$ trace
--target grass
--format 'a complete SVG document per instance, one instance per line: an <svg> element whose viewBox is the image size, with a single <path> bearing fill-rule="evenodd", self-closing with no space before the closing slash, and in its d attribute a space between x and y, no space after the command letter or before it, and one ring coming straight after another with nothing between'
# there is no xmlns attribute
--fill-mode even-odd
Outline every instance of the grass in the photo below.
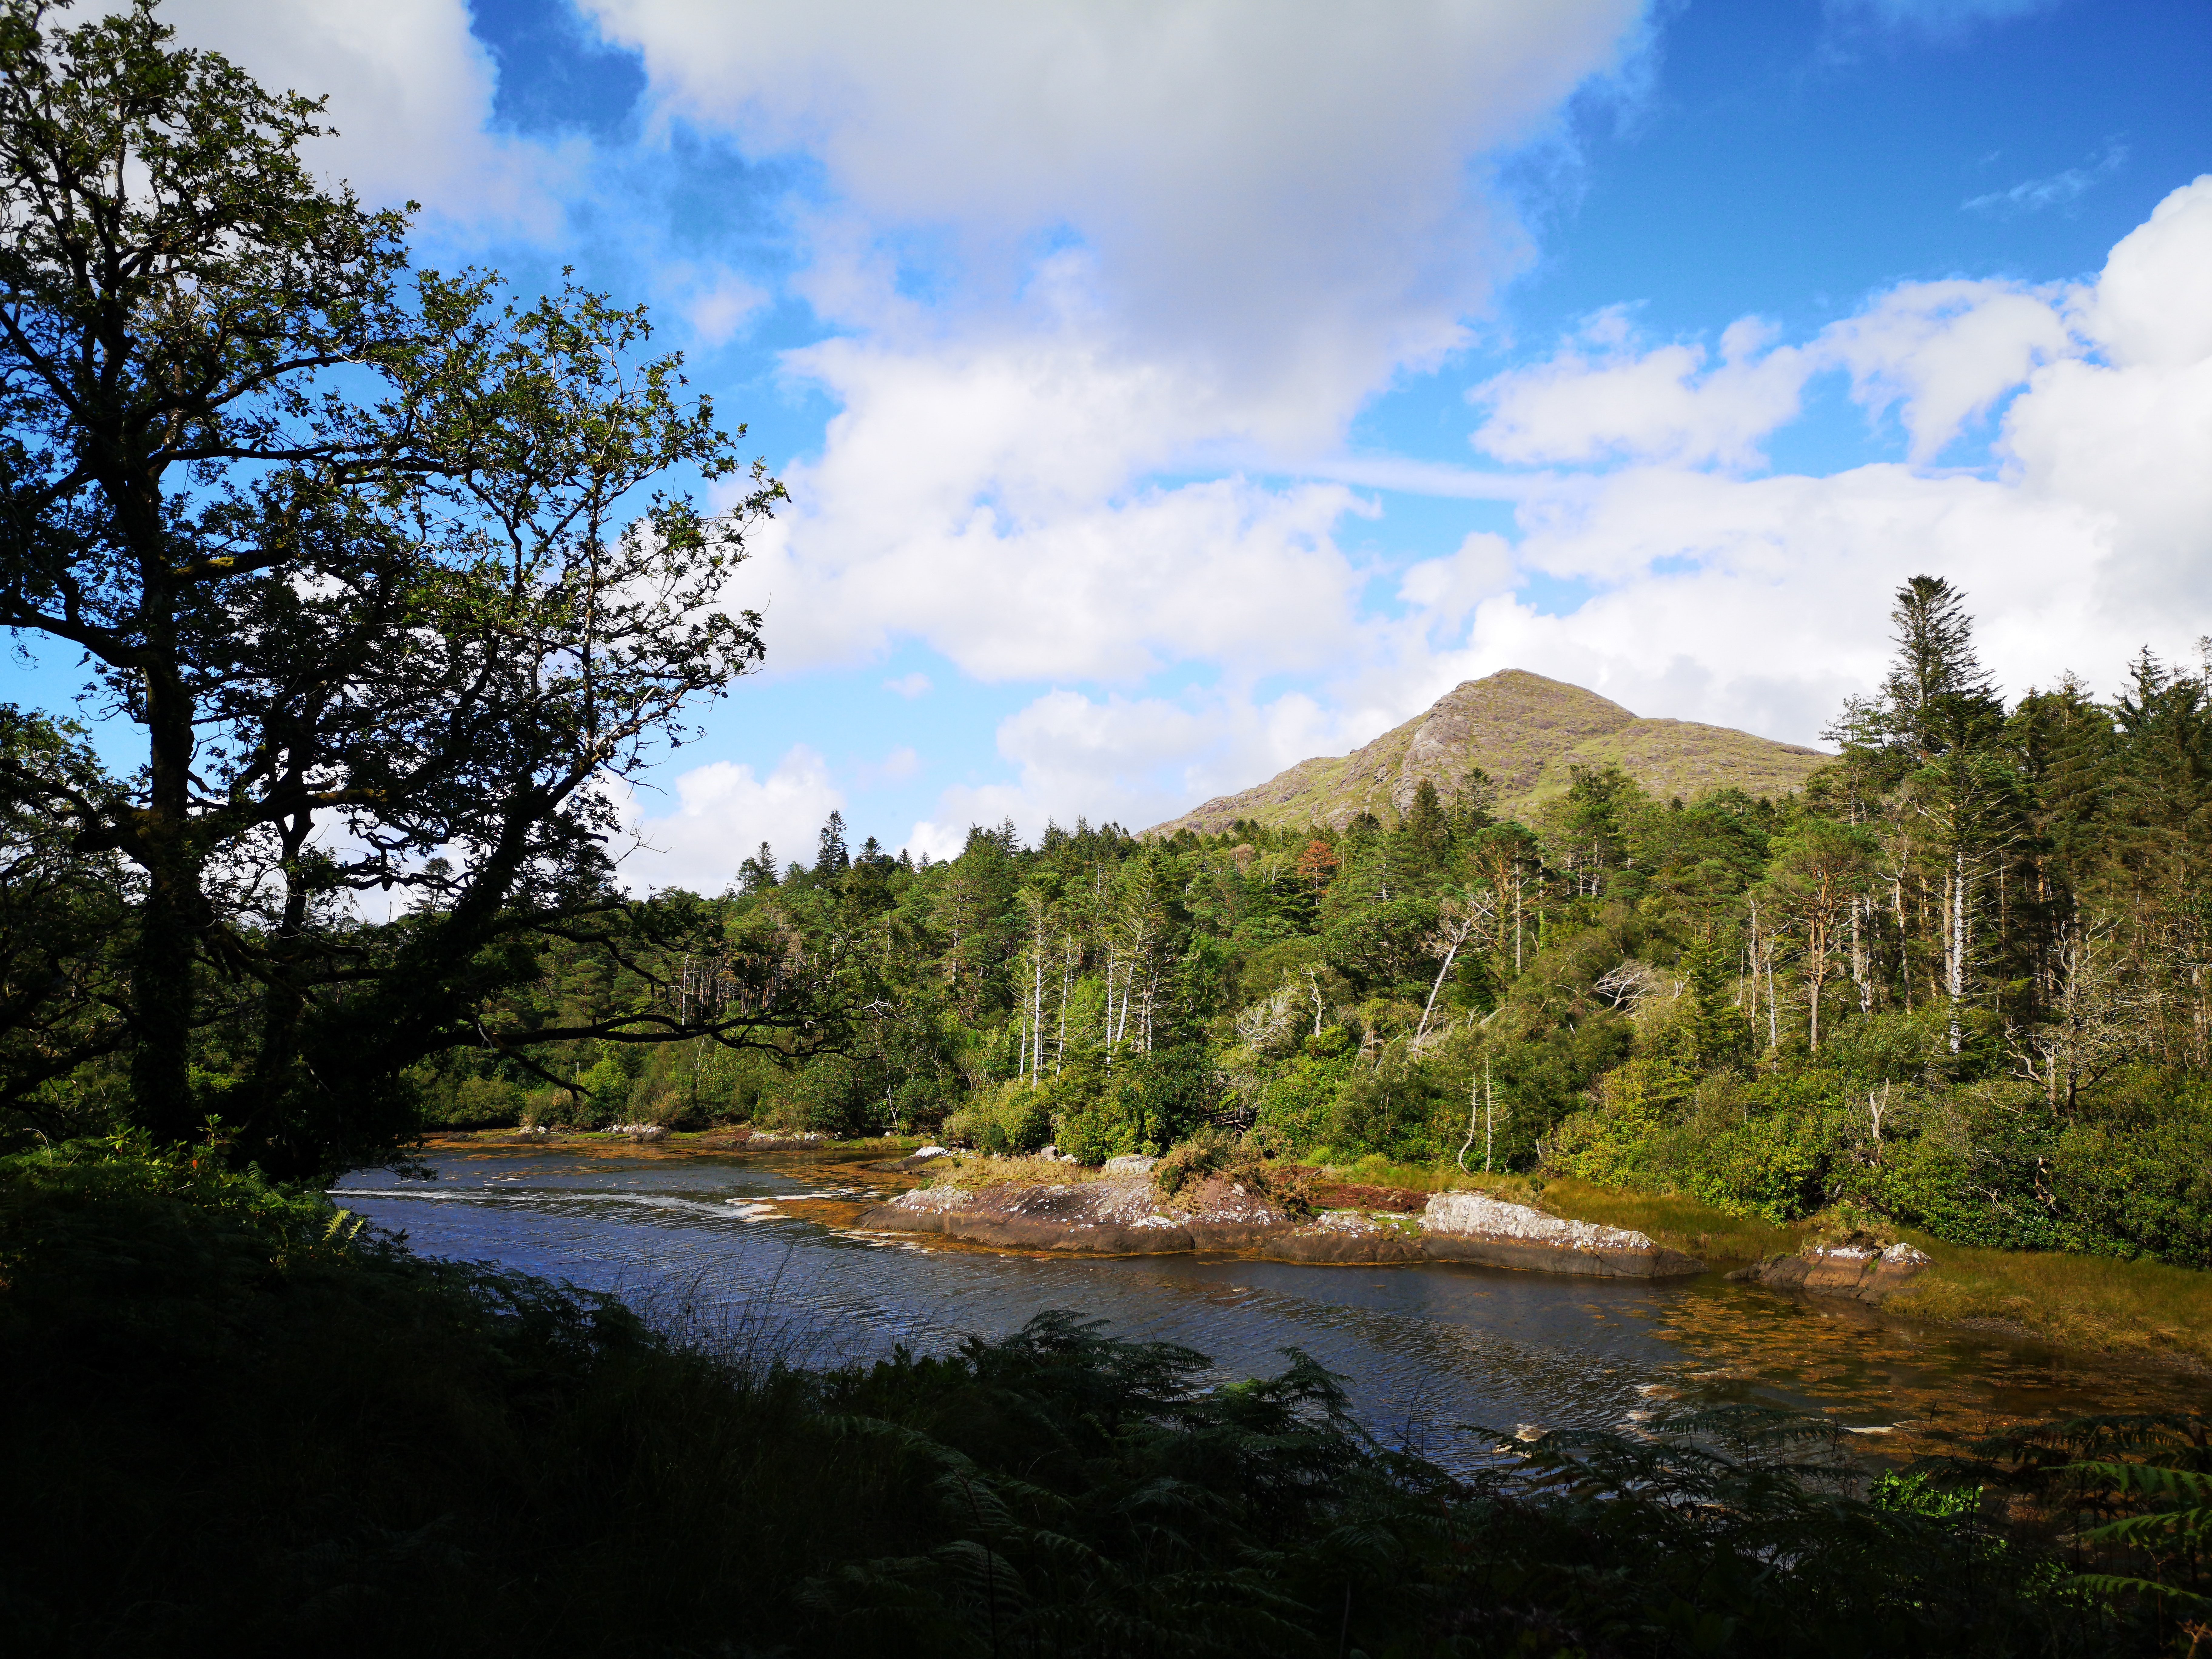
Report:
<svg viewBox="0 0 2212 1659"><path fill-rule="evenodd" d="M1324 1176L1334 1180L1421 1192L1480 1190L1507 1201L1528 1205L1554 1215L1641 1231L1663 1245L1696 1255L1716 1266L1754 1262L1770 1255L1794 1251L1810 1231L1810 1224L1783 1226L1727 1212L1686 1197L1643 1194L1602 1187L1570 1178L1540 1178L1517 1173L1462 1173L1454 1163L1396 1164L1376 1154L1352 1162L1324 1166Z"/></svg>
<svg viewBox="0 0 2212 1659"><path fill-rule="evenodd" d="M1538 1204L1551 1213L1644 1232L1658 1243L1693 1255L1716 1267L1739 1265L1796 1250L1814 1229L1810 1222L1782 1225L1726 1212L1682 1195L1646 1194L1601 1187L1569 1177L1544 1180Z"/></svg>
<svg viewBox="0 0 2212 1659"><path fill-rule="evenodd" d="M1932 1257L1932 1266L1884 1304L1893 1312L1944 1323L1990 1322L2082 1351L2212 1367L2212 1273L2146 1260L2130 1261L2086 1255L1978 1249L1947 1242L1911 1229L1881 1229L1885 1236L1912 1243ZM1825 1214L1784 1224L1723 1211L1686 1196L1634 1192L1563 1177L1541 1179L1515 1174L1462 1176L1454 1164L1399 1164L1372 1156L1326 1170L1334 1179L1419 1191L1475 1188L1559 1216L1639 1231L1723 1269L1795 1252L1824 1236L1850 1231L1844 1218Z"/></svg>
<svg viewBox="0 0 2212 1659"><path fill-rule="evenodd" d="M1002 1184L1061 1185L1104 1179L1102 1169L1042 1158L963 1152L934 1161L924 1184L978 1188Z"/></svg>
<svg viewBox="0 0 2212 1659"><path fill-rule="evenodd" d="M1933 1257L1934 1265L1886 1304L1891 1311L1948 1322L1990 1321L2025 1329L2060 1345L2110 1354L2171 1360L2212 1368L2212 1273L2148 1260L2125 1261L2091 1255L1987 1250L1952 1244L1909 1230L1900 1235Z"/></svg>

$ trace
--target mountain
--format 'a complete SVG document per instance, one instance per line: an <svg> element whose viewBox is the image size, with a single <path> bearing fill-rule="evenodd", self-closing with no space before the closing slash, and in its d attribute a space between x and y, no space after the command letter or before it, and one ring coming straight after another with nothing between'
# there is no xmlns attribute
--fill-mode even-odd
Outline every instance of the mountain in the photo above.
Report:
<svg viewBox="0 0 2212 1659"><path fill-rule="evenodd" d="M1420 781L1428 778L1447 797L1462 787L1470 767L1480 766L1498 785L1498 811L1517 815L1565 793L1573 764L1616 764L1657 799L1684 798L1732 785L1754 795L1778 795L1795 789L1829 757L1820 751L1705 724L1642 717L1589 690L1522 671L1508 669L1457 686L1425 712L1346 757L1308 758L1251 790L1212 799L1145 833L1166 836L1187 827L1203 834L1218 833L1243 817L1270 825L1343 824L1364 810L1386 820L1409 807Z"/></svg>

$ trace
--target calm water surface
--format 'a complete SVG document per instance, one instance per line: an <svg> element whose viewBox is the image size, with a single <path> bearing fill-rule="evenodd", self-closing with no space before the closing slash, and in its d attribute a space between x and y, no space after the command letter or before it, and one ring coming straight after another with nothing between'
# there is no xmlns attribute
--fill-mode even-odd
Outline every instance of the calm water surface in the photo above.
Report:
<svg viewBox="0 0 2212 1659"><path fill-rule="evenodd" d="M1875 1455L1902 1455L2012 1420L2072 1412L2203 1406L2212 1388L2200 1379L1968 1331L1917 1325L1849 1304L1796 1299L1706 1277L1657 1284L1579 1279L1446 1264L1391 1267L1318 1267L1218 1257L1085 1259L1015 1255L854 1234L848 1227L860 1204L906 1182L860 1164L797 1152L721 1158L623 1146L620 1149L470 1145L432 1152L433 1181L360 1170L341 1182L338 1200L432 1255L487 1261L623 1296L653 1316L755 1339L818 1363L951 1347L963 1334L1005 1334L1043 1309L1072 1309L1126 1337L1172 1340L1206 1352L1225 1376L1279 1370L1284 1348L1299 1348L1346 1379L1358 1410L1372 1428L1455 1462L1460 1425L1626 1427L1702 1402L1753 1401L1830 1415Z"/></svg>

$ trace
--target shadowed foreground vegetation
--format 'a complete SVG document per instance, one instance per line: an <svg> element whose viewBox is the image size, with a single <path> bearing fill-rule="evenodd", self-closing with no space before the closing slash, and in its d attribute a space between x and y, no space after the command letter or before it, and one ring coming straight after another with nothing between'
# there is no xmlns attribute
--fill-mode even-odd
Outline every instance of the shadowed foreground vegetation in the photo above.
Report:
<svg viewBox="0 0 2212 1659"><path fill-rule="evenodd" d="M12 1158L0 1173L0 1384L13 1425L0 1609L17 1654L182 1652L1054 1655L1364 1654L2077 1654L2185 1650L2185 1596L2080 1588L2078 1566L2203 1590L2203 1563L2166 1539L2054 1547L2081 1519L2030 1500L2069 1467L2063 1433L1972 1465L1864 1482L1815 1426L1744 1414L1679 1423L1656 1438L1558 1433L1524 1444L1474 1433L1464 1475L1368 1439L1333 1378L1295 1353L1277 1377L1212 1388L1202 1357L1170 1346L1119 1342L1066 1314L952 1354L810 1373L715 1344L671 1340L613 1302L480 1267L421 1261L308 1194L112 1145ZM2098 1428L2100 1457L2205 1469L2203 1422ZM2093 1518L2158 1506L2104 1475Z"/></svg>

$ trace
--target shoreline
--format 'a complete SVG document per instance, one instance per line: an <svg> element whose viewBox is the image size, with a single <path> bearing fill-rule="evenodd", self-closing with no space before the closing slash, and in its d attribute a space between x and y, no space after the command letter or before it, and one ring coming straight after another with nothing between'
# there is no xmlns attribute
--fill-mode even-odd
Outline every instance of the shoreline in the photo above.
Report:
<svg viewBox="0 0 2212 1659"><path fill-rule="evenodd" d="M2062 1254L1981 1250L1902 1228L1894 1236L1930 1258L1925 1269L1870 1297L1758 1282L1756 1273L1742 1273L1742 1287L1817 1306L1847 1303L1898 1319L1946 1329L1970 1330L2212 1379L2212 1273L2165 1263ZM685 1133L648 1142L588 1131L524 1139L509 1128L434 1131L422 1137L422 1149L471 1152L544 1150L635 1157L795 1156L841 1162L884 1195L823 1224L962 1249L1032 1255L1217 1255L1311 1265L1420 1266L1455 1260L1515 1270L1562 1270L1552 1262L1430 1253L1401 1231L1438 1194L1343 1169L1314 1186L1316 1199L1351 1200L1346 1208L1323 1207L1322 1215L1362 1215L1376 1230L1336 1221L1334 1249L1308 1231L1306 1243L1289 1243L1290 1226L1241 1239L1210 1226L1171 1242L1162 1225L1146 1228L1132 1250L1085 1249L1048 1231L981 1229L998 1237L962 1237L967 1228L870 1224L902 1194L926 1189L900 1156L923 1143L915 1136L808 1143L724 1130ZM1815 1218L1789 1224L1747 1220L1686 1199L1595 1187L1577 1181L1506 1177L1492 1187L1553 1213L1565 1208L1593 1226L1638 1233L1650 1246L1698 1261L1694 1273L1753 1269L1805 1254L1829 1234ZM1071 1187L1103 1184L1099 1172L1086 1170ZM1024 1184L1006 1179L963 1191Z"/></svg>

